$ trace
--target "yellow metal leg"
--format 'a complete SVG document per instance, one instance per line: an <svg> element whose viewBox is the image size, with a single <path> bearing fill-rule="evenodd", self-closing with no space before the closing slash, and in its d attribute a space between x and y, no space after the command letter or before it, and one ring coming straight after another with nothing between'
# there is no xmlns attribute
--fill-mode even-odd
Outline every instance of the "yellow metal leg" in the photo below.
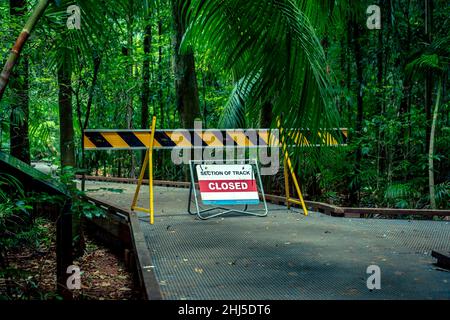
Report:
<svg viewBox="0 0 450 320"><path fill-rule="evenodd" d="M299 204L301 205L305 216L309 214L305 203L303 197L298 181L291 162L285 141L283 133L283 128L281 128L281 123L279 118L278 120L278 126L280 129L282 148L284 155L284 172L285 178L286 200L288 208L290 207L290 203ZM291 199L289 192L289 175L287 169L288 167L290 172L299 200Z"/></svg>
<svg viewBox="0 0 450 320"><path fill-rule="evenodd" d="M290 209L290 204L289 200L290 200L289 176L288 167L286 159L284 159L284 171L285 185L286 203L287 208Z"/></svg>
<svg viewBox="0 0 450 320"><path fill-rule="evenodd" d="M136 210L144 212L149 213L150 219L150 224L154 224L154 203L153 180L153 151L154 135L156 127L156 117L153 117L152 121L150 139L149 148L147 149L139 177L137 186L132 203L131 210ZM136 206L137 204L139 194L140 190L147 166L148 165L149 171L149 203L150 209L141 208Z"/></svg>
<svg viewBox="0 0 450 320"><path fill-rule="evenodd" d="M151 132L150 142L149 157L149 187L150 215L150 224L154 225L154 203L153 182L153 149L154 137L156 126L156 117L153 117L152 121Z"/></svg>
<svg viewBox="0 0 450 320"><path fill-rule="evenodd" d="M144 162L143 160L141 171L138 179L138 183L135 192L131 208L133 210L137 209L136 208L138 197L144 176L146 168L148 162L149 154L149 150L147 150L145 155Z"/></svg>
<svg viewBox="0 0 450 320"><path fill-rule="evenodd" d="M293 182L300 200L301 205L305 216L309 215L308 214L308 211L305 204L300 187L298 182L294 171L292 165L291 161L286 151L285 157L289 167Z"/></svg>

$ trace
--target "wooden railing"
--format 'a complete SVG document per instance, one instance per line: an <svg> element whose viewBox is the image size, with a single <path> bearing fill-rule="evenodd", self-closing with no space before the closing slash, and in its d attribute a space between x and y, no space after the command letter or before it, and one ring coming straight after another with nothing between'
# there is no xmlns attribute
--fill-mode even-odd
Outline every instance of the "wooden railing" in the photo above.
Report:
<svg viewBox="0 0 450 320"><path fill-rule="evenodd" d="M391 217L412 216L420 216L430 218L434 216L446 217L450 217L450 210L417 209L378 208L364 208L342 207L320 202L309 201L305 201L306 204L310 209L330 215L340 217L347 217L358 218L371 217L375 215ZM86 176L86 180L122 183L133 184L137 183L137 179L91 176ZM153 185L182 188L189 188L190 184L189 182L166 181L160 180L155 180ZM286 198L282 196L272 195L266 195L266 201L276 204L285 205ZM148 180L144 180L143 184L148 184ZM76 177L81 179L81 175Z"/></svg>

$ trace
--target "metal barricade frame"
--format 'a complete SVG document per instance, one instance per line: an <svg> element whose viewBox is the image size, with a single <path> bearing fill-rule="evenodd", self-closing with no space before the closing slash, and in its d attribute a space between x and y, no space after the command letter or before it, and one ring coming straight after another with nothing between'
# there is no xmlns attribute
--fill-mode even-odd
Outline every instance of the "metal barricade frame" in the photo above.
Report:
<svg viewBox="0 0 450 320"><path fill-rule="evenodd" d="M230 213L238 213L260 217L265 217L268 213L268 209L261 177L257 159L241 159L239 160L232 160L234 164L243 164L246 162L256 168L253 172L256 176L255 178L260 189L261 193L260 199L263 203L264 209L248 211L248 203L243 210L218 206L202 210L200 208L199 201L195 184L195 165L198 164L208 163L213 164L221 163L225 165L230 164L230 160L189 160L189 167L191 179L187 212L192 215L197 215L198 218L202 220L206 220ZM192 193L194 194L195 206L196 212L191 212L192 200ZM223 210L220 212L205 216L204 213L213 211L215 210ZM263 213L258 213L259 211L263 211Z"/></svg>

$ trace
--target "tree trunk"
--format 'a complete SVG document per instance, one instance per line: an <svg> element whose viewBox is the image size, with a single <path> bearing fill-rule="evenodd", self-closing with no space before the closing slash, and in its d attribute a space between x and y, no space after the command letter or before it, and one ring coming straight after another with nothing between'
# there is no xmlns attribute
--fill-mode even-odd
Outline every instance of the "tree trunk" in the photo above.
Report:
<svg viewBox="0 0 450 320"><path fill-rule="evenodd" d="M381 115L385 116L384 90L383 85L384 87L384 51L383 30L378 30L378 35L377 60L377 97L376 99L377 107L379 107L378 112ZM377 184L376 188L378 189L380 184L380 179L384 172L385 167L386 151L384 144L384 134L381 128L381 123L377 127L378 134L377 149ZM381 2L385 5L384 1Z"/></svg>
<svg viewBox="0 0 450 320"><path fill-rule="evenodd" d="M29 62L28 57L23 56L19 61L15 71L12 74L13 82L11 83L12 97L10 123L10 152L12 156L16 157L26 163L30 164L30 149L28 129L29 103L29 74L28 70ZM11 16L20 17L24 16L26 12L26 0L10 0L10 12Z"/></svg>
<svg viewBox="0 0 450 320"><path fill-rule="evenodd" d="M346 86L348 92L351 92L352 88L352 55L351 57L352 51L352 25L350 19L349 19L346 24L347 28L347 44L345 48L346 56L346 80L345 78ZM348 100L350 99L345 99L347 100L346 105L347 103L347 113L348 117L347 119L349 127L352 123L353 117L353 108L352 103Z"/></svg>
<svg viewBox="0 0 450 320"><path fill-rule="evenodd" d="M151 24L147 24L145 28L144 35L144 46L143 73L142 98L141 103L141 128L144 129L149 128L149 110L150 88L150 62L152 35L151 30L152 32ZM144 150L141 154L141 166L145 166L144 161L146 151ZM150 20L150 16L148 19ZM148 177L148 175L145 176Z"/></svg>
<svg viewBox="0 0 450 320"><path fill-rule="evenodd" d="M84 122L82 122L81 113L81 106L77 100L77 111L79 124L81 131L81 167L83 170L82 174L81 189L84 193L85 189L85 178L86 162L85 151L84 136L84 132L88 126L89 122L92 105L94 94L95 87L98 79L98 74L100 69L101 61L101 57L97 55L93 58L94 70L91 86L89 89L89 94L86 109L86 114Z"/></svg>
<svg viewBox="0 0 450 320"><path fill-rule="evenodd" d="M145 28L144 39L144 48L143 73L142 97L141 104L142 105L141 112L141 128L144 129L149 128L149 110L150 88L150 60L152 35L151 32L151 25L147 25Z"/></svg>
<svg viewBox="0 0 450 320"><path fill-rule="evenodd" d="M73 125L72 104L72 90L71 77L72 73L70 63L65 61L58 69L59 102L60 135L61 168L68 166L75 167L74 131Z"/></svg>
<svg viewBox="0 0 450 320"><path fill-rule="evenodd" d="M180 45L185 31L185 27L181 17L180 9L184 4L179 0L172 0L172 9L175 34L173 38L174 56L173 66L175 78L176 104L181 118L181 123L184 128L193 128L195 119L201 119L199 97L197 80L195 66L194 53L192 48L188 48L186 53L180 53Z"/></svg>
<svg viewBox="0 0 450 320"><path fill-rule="evenodd" d="M433 114L433 118L432 123L430 135L430 142L428 158L429 170L429 184L430 200L430 204L432 209L437 209L436 203L435 192L434 169L434 145L436 129L440 102L442 89L442 84L440 81L438 85L438 90L436 102Z"/></svg>
<svg viewBox="0 0 450 320"><path fill-rule="evenodd" d="M133 13L134 15L133 6L133 0L129 1L129 10L127 20L127 44L126 55L129 59L128 64L127 76L130 80L134 78L133 69L132 49L133 47ZM133 94L132 90L127 90L127 107L126 105L127 115L126 117L128 130L133 128ZM130 178L136 178L135 169L135 157L133 151L128 151L131 159L130 174Z"/></svg>
<svg viewBox="0 0 450 320"><path fill-rule="evenodd" d="M171 126L166 126L165 104L164 100L163 87L163 68L164 70L163 61L163 44L162 40L163 34L163 19L160 12L158 6L158 67L157 65L158 71L158 102L160 118L159 119L159 123L161 128L166 128ZM161 170L165 162L165 151L161 151L159 155L156 160L157 166ZM167 121L171 117L167 114Z"/></svg>
<svg viewBox="0 0 450 320"><path fill-rule="evenodd" d="M273 106L271 102L267 101L263 104L260 115L260 128L270 129L270 128L272 124ZM262 183L264 188L264 192L269 194L272 193L272 189L274 178L271 174L266 176L262 176ZM283 156L284 158L284 153Z"/></svg>
<svg viewBox="0 0 450 320"><path fill-rule="evenodd" d="M433 77L431 72L427 72L425 78L425 102L426 124L426 147L428 151L430 147L430 127L431 117L432 101L433 81ZM426 40L430 45L432 41L432 25L433 25L432 21L433 1L431 0L425 0L425 34Z"/></svg>
<svg viewBox="0 0 450 320"><path fill-rule="evenodd" d="M163 47L161 39L162 39L163 31L163 23L162 18L163 17L159 16L158 23L158 99L160 112L161 116L159 120L162 127L166 126L165 125L164 103L163 98L163 67L162 63Z"/></svg>
<svg viewBox="0 0 450 320"><path fill-rule="evenodd" d="M40 0L34 10L32 14L29 18L22 31L16 41L12 49L1 73L0 74L0 101L1 101L10 77L11 73L19 58L21 52L32 31L50 3L50 0Z"/></svg>
<svg viewBox="0 0 450 320"><path fill-rule="evenodd" d="M406 130L405 139L407 141L405 153L405 160L411 149L411 137L412 133L411 118L411 111L412 89L413 83L405 80L403 91L403 96L401 104L403 105L403 110L407 115L407 119L406 123L408 124L408 129ZM405 15L406 15L407 26L407 31L406 52L411 52L411 47L412 31L410 19L410 5L409 5ZM409 175L404 178L409 180Z"/></svg>
<svg viewBox="0 0 450 320"><path fill-rule="evenodd" d="M76 164L75 159L74 130L73 125L72 102L72 84L71 79L72 71L70 61L65 60L58 68L58 80L59 94L58 98L59 102L60 138L60 146L61 164L62 172L65 173L72 172L64 170L68 167L75 168ZM74 242L74 256L81 256L85 246L84 237L82 233L80 216L75 213L72 217L72 234Z"/></svg>
<svg viewBox="0 0 450 320"><path fill-rule="evenodd" d="M207 127L207 119L208 113L207 104L206 99L207 101L207 86L206 77L205 73L202 73L202 89L203 107L202 114L205 127L206 129Z"/></svg>
<svg viewBox="0 0 450 320"><path fill-rule="evenodd" d="M272 122L273 118L272 120L273 111L272 108L273 106L271 102L267 102L263 104L260 115L260 124L261 128L265 128L270 129Z"/></svg>
<svg viewBox="0 0 450 320"><path fill-rule="evenodd" d="M361 37L361 26L357 22L353 21L352 25L353 35L353 47L356 65L357 83L358 83L357 90L357 110L355 132L356 130L356 138L360 140L362 134L363 112L363 68L362 64ZM353 183L350 197L350 201L353 205L359 203L359 196L360 188L359 177L362 158L362 152L361 145L359 140L357 146L355 163L354 168L354 173L355 177Z"/></svg>

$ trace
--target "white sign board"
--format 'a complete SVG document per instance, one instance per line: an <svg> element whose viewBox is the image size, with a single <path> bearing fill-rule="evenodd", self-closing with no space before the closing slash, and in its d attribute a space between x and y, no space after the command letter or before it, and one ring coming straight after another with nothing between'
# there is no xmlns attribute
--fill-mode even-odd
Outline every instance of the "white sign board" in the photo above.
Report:
<svg viewBox="0 0 450 320"><path fill-rule="evenodd" d="M258 189L252 165L246 164L244 165L197 165L196 170L199 182L200 191L202 202L207 205L234 205L245 204L254 205L259 203Z"/></svg>

